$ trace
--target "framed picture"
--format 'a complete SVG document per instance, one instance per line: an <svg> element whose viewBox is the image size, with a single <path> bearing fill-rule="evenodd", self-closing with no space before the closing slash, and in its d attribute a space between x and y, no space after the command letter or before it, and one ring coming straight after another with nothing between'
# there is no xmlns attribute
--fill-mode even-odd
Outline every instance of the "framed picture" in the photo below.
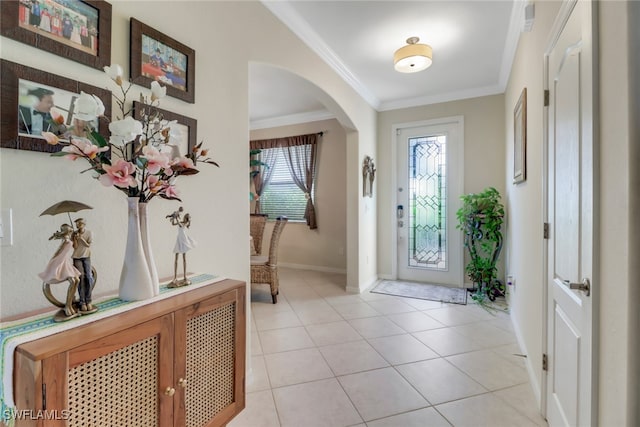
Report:
<svg viewBox="0 0 640 427"><path fill-rule="evenodd" d="M90 0L20 0L18 1L0 1L1 28L0 33L4 36L36 47L58 56L65 57L98 69L111 64L111 31L112 5L104 1Z"/></svg>
<svg viewBox="0 0 640 427"><path fill-rule="evenodd" d="M8 61L2 60L0 64L0 72L2 76L0 98L1 123L0 128L1 136L0 147L45 152L56 152L61 150L61 145L49 145L40 134L44 131L53 131L51 121L55 117L61 116L65 125L75 127L76 134L80 137L85 124L74 115L74 103L82 91L98 96L105 106L105 114L110 117L111 107L111 92L107 90ZM102 135L108 135L108 120L100 120L95 124Z"/></svg>
<svg viewBox="0 0 640 427"><path fill-rule="evenodd" d="M514 168L513 183L516 184L520 183L526 180L526 163L527 117L527 91L525 86L522 92L514 110L514 145L513 149L514 155Z"/></svg>
<svg viewBox="0 0 640 427"><path fill-rule="evenodd" d="M170 126L170 135L169 144L163 146L161 151L170 154L172 158L189 154L196 144L197 140L197 120L175 113L155 107L150 106L134 101L133 104L133 114L135 119L140 120L143 115L147 115L160 114L160 119L168 122L177 121Z"/></svg>
<svg viewBox="0 0 640 427"><path fill-rule="evenodd" d="M166 86L168 95L181 99L190 103L195 103L195 51L179 42L131 17L130 24L131 29L130 66L130 77L133 82L146 86L155 80Z"/></svg>

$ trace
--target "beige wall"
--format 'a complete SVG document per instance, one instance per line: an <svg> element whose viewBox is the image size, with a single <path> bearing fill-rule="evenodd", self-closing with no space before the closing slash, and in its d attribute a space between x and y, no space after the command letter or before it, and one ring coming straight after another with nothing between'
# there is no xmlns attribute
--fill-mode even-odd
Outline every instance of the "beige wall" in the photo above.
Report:
<svg viewBox="0 0 640 427"><path fill-rule="evenodd" d="M315 191L315 203L318 226L316 230L310 230L306 223L289 221L281 237L279 245L279 263L286 266L346 273L346 138L345 131L336 119L332 119L302 124L250 131L250 140L265 139L323 132L318 148L318 158ZM269 246L269 238L273 225L268 223L265 232L265 238L263 242L263 253L267 253Z"/></svg>
<svg viewBox="0 0 640 427"><path fill-rule="evenodd" d="M481 191L488 186L493 186L504 195L505 154L503 146L505 125L504 102L503 94L419 107L382 112L378 114L378 156L376 160L377 167L378 213L378 275L384 278L393 278L393 266L392 247L397 244L394 240L396 197L396 192L392 185L392 173L397 169L391 162L396 158L395 151L396 141L392 131L393 125L456 116L464 116L464 193Z"/></svg>
<svg viewBox="0 0 640 427"><path fill-rule="evenodd" d="M189 253L189 270L210 272L245 280L249 280L249 240L241 237L249 235L247 154L248 150L248 68L251 61L273 64L300 75L324 91L323 102L342 124L350 128L348 139L352 146L346 153L347 189L347 259L350 285L359 289L361 280L369 281L376 268L374 259L366 269L361 265L359 247L368 245L376 227L357 222L363 208L357 198L360 151L375 145L375 111L317 56L258 2L153 2L153 8L148 1L117 1L113 4L112 41L112 62L122 64L128 74L129 18L133 16L196 50L196 104L188 104L169 97L162 101L162 108L198 119L198 136L211 150L211 155L222 165L219 169L202 167L200 175L181 178L179 182L185 209L193 215L192 235L199 243L198 248ZM12 208L14 217L14 246L0 248L1 314L5 317L49 306L42 294L37 276L56 248L46 239L62 220L58 217L38 217L39 213L54 202L65 199L80 200L95 207L84 215L95 235L93 262L101 275L95 293L112 293L116 291L124 250L126 230L126 201L119 192L101 186L86 175L79 174L85 165L52 158L40 153L1 149L0 154L1 193L0 200L2 208ZM3 37L0 44L0 57L100 87L108 86L107 80L102 72ZM172 275L175 232L164 220L164 216L176 208L177 204L155 199L150 208L153 249L160 276Z"/></svg>
<svg viewBox="0 0 640 427"><path fill-rule="evenodd" d="M595 343L597 369L596 384L599 401L597 426L625 426L638 425L638 374L638 329L630 330L630 312L637 312L637 280L631 287L630 265L637 270L638 248L632 242L638 242L638 227L631 227L630 202L635 200L637 211L637 188L630 186L630 166L637 164L638 150L633 151L629 130L638 121L631 118L629 106L629 51L635 51L640 41L636 36L635 45L629 45L629 23L627 2L601 2L596 6L599 12L600 86L600 176L597 180L599 193L599 244L595 249L601 273L594 279L595 328L600 338ZM505 146L507 165L505 178L508 200L509 272L516 277L517 286L510 296L511 314L519 340L527 356L527 363L536 394L540 397L543 375L540 358L545 349L543 323L545 304L543 297L544 279L542 275L544 264L541 230L543 219L543 108L542 104L543 54L548 44L550 28L561 4L536 1L536 18L532 33L522 33L505 96L506 133ZM517 186L510 185L511 156L512 110L523 87L528 88L528 114L527 181Z"/></svg>

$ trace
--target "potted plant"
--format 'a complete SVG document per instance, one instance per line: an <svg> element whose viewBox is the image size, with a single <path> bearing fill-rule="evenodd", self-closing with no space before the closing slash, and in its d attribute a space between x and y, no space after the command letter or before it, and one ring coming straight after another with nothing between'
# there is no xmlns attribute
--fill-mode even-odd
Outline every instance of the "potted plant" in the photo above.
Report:
<svg viewBox="0 0 640 427"><path fill-rule="evenodd" d="M260 173L259 167L262 166L269 168L267 164L259 160L258 156L262 150L260 149L254 149L250 151L250 178L253 182L253 178ZM258 195L250 190L250 201L254 201L258 199Z"/></svg>
<svg viewBox="0 0 640 427"><path fill-rule="evenodd" d="M493 302L496 297L505 295L505 284L497 278L497 263L503 244L503 237L501 231L504 215L504 207L500 200L501 196L495 188L490 187L477 194L468 194L461 196L462 206L456 213L458 221L457 228L463 231L464 237L464 245L467 249L470 256L470 261L466 267L466 273L475 286L469 290L473 292L472 298L477 301L484 301L485 295Z"/></svg>

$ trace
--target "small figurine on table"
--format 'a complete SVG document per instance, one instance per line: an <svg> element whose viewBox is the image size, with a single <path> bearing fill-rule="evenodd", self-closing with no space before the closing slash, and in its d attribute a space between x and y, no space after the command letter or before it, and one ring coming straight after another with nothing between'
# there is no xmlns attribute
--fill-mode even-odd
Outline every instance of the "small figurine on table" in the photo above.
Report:
<svg viewBox="0 0 640 427"><path fill-rule="evenodd" d="M77 218L75 222L77 229L72 236L74 250L73 253L73 265L82 273L78 287L79 301L79 309L82 314L89 314L98 310L92 303L92 292L94 284L94 280L90 258L91 254L92 233L85 228L87 222L82 218Z"/></svg>
<svg viewBox="0 0 640 427"><path fill-rule="evenodd" d="M60 228L60 230L53 233L49 240L58 239L62 240L60 245L48 263L44 271L38 275L43 281L43 292L46 298L53 304L64 309L54 317L54 321L65 321L80 315L74 305L74 297L80 281L81 272L73 266L72 254L74 250L72 240L73 228L67 224L63 224ZM61 302L51 293L50 285L65 282L69 282L65 304Z"/></svg>
<svg viewBox="0 0 640 427"><path fill-rule="evenodd" d="M186 253L190 250L195 247L197 243L186 234L186 229L190 227L191 221L191 215L185 212L183 217L184 210L181 206L178 210L166 216L166 218L170 219L171 224L178 226L178 233L173 252L175 253L174 270L174 277L167 287L172 288L185 286L191 283L186 276ZM179 254L182 254L183 264L183 279L178 281L177 277L178 263Z"/></svg>

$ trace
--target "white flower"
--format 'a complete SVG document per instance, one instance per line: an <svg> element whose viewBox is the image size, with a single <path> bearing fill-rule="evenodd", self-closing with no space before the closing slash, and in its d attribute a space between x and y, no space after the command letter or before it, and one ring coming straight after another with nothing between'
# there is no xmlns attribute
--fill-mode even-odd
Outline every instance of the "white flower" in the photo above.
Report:
<svg viewBox="0 0 640 427"><path fill-rule="evenodd" d="M88 94L81 91L81 95L75 100L74 113L77 119L88 121L93 121L98 117L103 115L105 111L105 108L100 98L94 95Z"/></svg>
<svg viewBox="0 0 640 427"><path fill-rule="evenodd" d="M153 81L151 84L151 89L152 95L151 97L152 101L155 100L160 99L166 96L166 87L161 86L157 81Z"/></svg>
<svg viewBox="0 0 640 427"><path fill-rule="evenodd" d="M105 73L113 80L119 85L122 85L123 70L121 66L117 64L113 64L110 66L105 66L104 69Z"/></svg>
<svg viewBox="0 0 640 427"><path fill-rule="evenodd" d="M120 120L109 123L109 129L111 133L110 139L110 143L119 146L134 140L137 136L142 134L143 130L143 126L142 123L134 119L130 116L127 116L124 120Z"/></svg>

